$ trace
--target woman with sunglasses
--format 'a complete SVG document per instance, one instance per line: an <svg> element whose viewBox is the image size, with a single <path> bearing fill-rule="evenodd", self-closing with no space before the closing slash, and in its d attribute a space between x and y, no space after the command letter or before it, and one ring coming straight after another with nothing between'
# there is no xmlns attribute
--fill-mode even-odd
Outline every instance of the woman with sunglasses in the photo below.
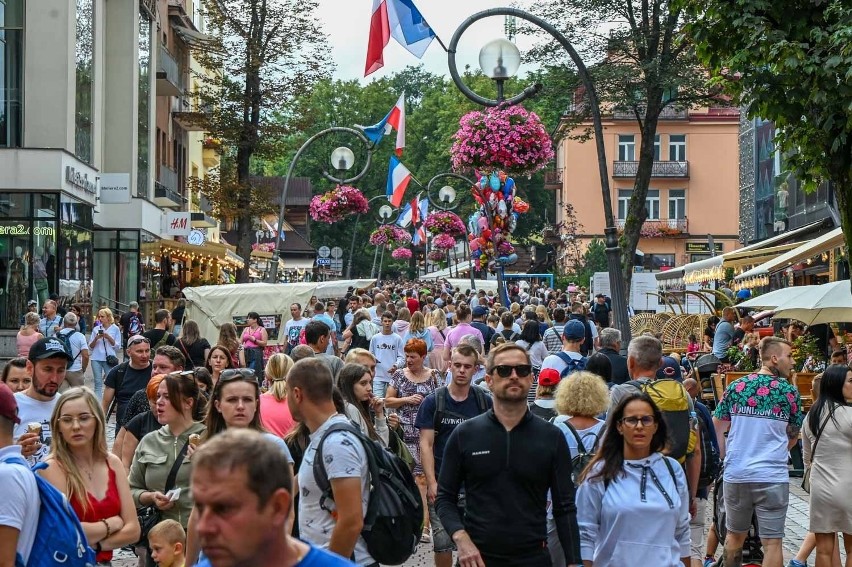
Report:
<svg viewBox="0 0 852 567"><path fill-rule="evenodd" d="M96 551L98 565L111 565L113 550L138 541L140 530L135 507L128 484L125 468L117 457L108 452L104 416L100 403L88 388L76 387L68 390L57 401L51 417L52 441L50 454L46 462L49 467L38 473L66 496L81 522L89 544Z"/></svg>
<svg viewBox="0 0 852 567"><path fill-rule="evenodd" d="M224 370L233 368L231 354L227 347L220 345L216 345L209 350L206 362L206 369L210 372L213 385L217 383L220 375Z"/></svg>
<svg viewBox="0 0 852 567"><path fill-rule="evenodd" d="M689 497L685 475L678 462L661 454L667 440L667 428L661 412L646 393L635 393L624 398L612 412L598 451L581 475L577 498L577 510L583 561L596 567L622 567L626 565L653 565L657 567L691 566Z"/></svg>
<svg viewBox="0 0 852 567"><path fill-rule="evenodd" d="M191 462L185 456L189 450L191 436L204 434L206 429L201 420L206 410L206 401L192 376L181 373L173 373L165 376L157 388L156 407L157 422L163 427L144 436L135 451L130 469L129 482L135 505L139 507L155 506L159 511L161 520L171 519L177 521L186 529L193 504L190 489ZM178 458L182 464L177 466L175 479L170 491L166 490L167 479ZM138 546L136 555L146 555L145 546ZM147 565L154 565L148 556Z"/></svg>

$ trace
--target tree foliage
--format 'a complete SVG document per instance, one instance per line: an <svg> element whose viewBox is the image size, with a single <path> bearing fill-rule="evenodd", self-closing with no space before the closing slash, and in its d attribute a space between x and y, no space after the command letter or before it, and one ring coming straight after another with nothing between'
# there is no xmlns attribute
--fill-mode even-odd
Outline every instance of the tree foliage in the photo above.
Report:
<svg viewBox="0 0 852 567"><path fill-rule="evenodd" d="M826 179L834 186L847 247L852 243L852 4L847 0L815 0L808 2L788 0L680 0L693 19L687 30L699 46L698 55L712 71L712 84L721 86L741 104L748 107L750 115L774 121L777 128L776 144L806 189L813 190Z"/></svg>

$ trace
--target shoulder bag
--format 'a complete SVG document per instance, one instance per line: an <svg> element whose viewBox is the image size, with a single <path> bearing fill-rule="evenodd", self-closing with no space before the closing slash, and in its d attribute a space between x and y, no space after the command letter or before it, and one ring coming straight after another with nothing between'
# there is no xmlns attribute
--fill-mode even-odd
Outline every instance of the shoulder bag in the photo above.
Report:
<svg viewBox="0 0 852 567"><path fill-rule="evenodd" d="M810 475L813 464L813 461L816 454L816 449L822 433L829 419L831 419L831 412L829 412L829 416L824 420L815 436L814 442L812 447L811 456L811 465L809 465L804 473L801 485L801 487L806 493L810 494Z"/></svg>
<svg viewBox="0 0 852 567"><path fill-rule="evenodd" d="M161 515L160 510L153 504L146 506L137 507L137 514L140 527L140 539L137 545L143 545L147 546L148 532L160 521ZM164 489L164 493L168 493L174 486L179 468L182 464L190 442L187 441L177 456L168 475Z"/></svg>

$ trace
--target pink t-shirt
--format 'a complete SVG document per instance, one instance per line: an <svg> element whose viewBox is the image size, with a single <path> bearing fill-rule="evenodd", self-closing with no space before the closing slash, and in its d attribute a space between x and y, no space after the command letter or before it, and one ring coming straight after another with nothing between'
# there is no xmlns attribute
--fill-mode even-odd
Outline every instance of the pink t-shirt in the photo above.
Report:
<svg viewBox="0 0 852 567"><path fill-rule="evenodd" d="M460 323L448 333L444 344L445 348L448 347L451 349L455 347L465 335L469 335L471 334L477 336L481 344L485 342L480 331L468 323Z"/></svg>
<svg viewBox="0 0 852 567"><path fill-rule="evenodd" d="M268 431L282 438L292 429L295 424L286 399L279 402L271 393L267 393L260 396L260 416L263 427Z"/></svg>
<svg viewBox="0 0 852 567"><path fill-rule="evenodd" d="M16 340L18 356L26 358L28 357L30 349L34 343L35 343L44 336L39 333L34 333L28 336L24 336L19 332Z"/></svg>

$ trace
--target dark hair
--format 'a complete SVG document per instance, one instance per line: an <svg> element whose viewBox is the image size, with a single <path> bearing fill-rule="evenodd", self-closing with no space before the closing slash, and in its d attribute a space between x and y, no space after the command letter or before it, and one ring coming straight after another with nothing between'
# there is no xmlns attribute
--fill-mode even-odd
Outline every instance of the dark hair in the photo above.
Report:
<svg viewBox="0 0 852 567"><path fill-rule="evenodd" d="M538 320L534 318L525 322L522 329L521 339L527 342L531 348L535 342L541 341L540 326Z"/></svg>
<svg viewBox="0 0 852 567"><path fill-rule="evenodd" d="M258 320L260 319L260 317L258 313L254 311L252 311L247 313L247 318Z"/></svg>
<svg viewBox="0 0 852 567"><path fill-rule="evenodd" d="M209 439L224 430L228 427L221 412L216 408L215 403L217 401L221 402L222 392L228 385L236 383L246 383L254 385L255 401L256 406L254 415L247 427L258 432L265 432L260 420L260 390L257 380L253 378L248 378L238 375L234 377L226 380L219 379L213 389L209 399L209 403L205 419L206 432L204 436L205 440Z"/></svg>
<svg viewBox="0 0 852 567"><path fill-rule="evenodd" d="M154 354L155 356L159 355L168 358L173 366L180 369L184 369L186 364L186 358L180 351L178 348L170 345L162 345L156 349Z"/></svg>
<svg viewBox="0 0 852 567"><path fill-rule="evenodd" d="M557 322L564 322L566 317L565 309L558 307L553 310L552 318Z"/></svg>
<svg viewBox="0 0 852 567"><path fill-rule="evenodd" d="M310 345L317 344L321 338L321 337L329 335L330 329L328 325L321 321L310 321L305 327L305 342Z"/></svg>
<svg viewBox="0 0 852 567"><path fill-rule="evenodd" d="M598 376L608 383L612 381L612 364L609 358L604 354L599 352L590 356L587 361L585 370Z"/></svg>
<svg viewBox="0 0 852 567"><path fill-rule="evenodd" d="M817 434L822 424L829 418L836 424L835 410L839 406L846 406L847 404L842 392L843 387L848 372L852 371L849 366L841 364L830 365L823 373L819 389L820 395L815 401L808 415L808 425L813 435ZM822 415L827 407L828 417Z"/></svg>
<svg viewBox="0 0 852 567"><path fill-rule="evenodd" d="M155 312L155 323L159 324L160 323L167 320L170 316L170 312L166 309L160 309Z"/></svg>
<svg viewBox="0 0 852 567"><path fill-rule="evenodd" d="M211 348L205 361L205 366L212 374L212 369L210 365L210 358L215 351L219 351L223 352L226 356L227 364L226 368L233 368L233 363L230 351L224 345L218 344Z"/></svg>
<svg viewBox="0 0 852 567"><path fill-rule="evenodd" d="M12 367L23 369L27 369L27 358L21 357L17 357L9 360L4 367L2 373L2 382L5 383L7 382L10 371Z"/></svg>
<svg viewBox="0 0 852 567"><path fill-rule="evenodd" d="M166 384L169 397L169 402L177 412L182 413L183 411L181 405L184 400L193 400L192 417L193 421L200 421L205 417L206 404L206 400L198 387L194 377L177 373L170 373L163 379Z"/></svg>
<svg viewBox="0 0 852 567"><path fill-rule="evenodd" d="M358 408L364 421L367 425L368 433L369 437L375 440L379 439L375 429L369 403L368 401L358 400L354 391L354 385L362 379L365 374L369 375L369 370L366 366L355 363L347 363L341 369L338 376L338 389L344 401Z"/></svg>
<svg viewBox="0 0 852 567"><path fill-rule="evenodd" d="M211 392L213 388L212 376L210 372L207 368L203 367L196 367L193 371L196 381L203 383L206 387L208 392Z"/></svg>
<svg viewBox="0 0 852 567"><path fill-rule="evenodd" d="M330 369L326 363L316 358L311 357L300 360L293 365L288 376L287 381L289 390L299 388L307 399L314 403L332 401L333 381Z"/></svg>
<svg viewBox="0 0 852 567"><path fill-rule="evenodd" d="M500 317L500 323L503 325L504 329L511 329L514 323L514 317L511 312L507 310L502 313Z"/></svg>
<svg viewBox="0 0 852 567"><path fill-rule="evenodd" d="M668 431L666 423L660 410L649 396L645 393L637 392L626 397L611 411L607 421L606 430L603 434L600 446L596 454L581 474L580 482L591 481L595 479L600 479L608 486L610 482L614 481L623 475L624 461L624 438L617 428L623 418L626 406L633 401L641 401L647 403L652 409L657 425L657 429L650 442L650 450L652 454L663 450L666 445L668 437ZM596 465L600 468L592 475L592 471Z"/></svg>
<svg viewBox="0 0 852 567"><path fill-rule="evenodd" d="M465 303L460 303L456 308L455 313L458 321L464 320L470 317L472 312L469 306Z"/></svg>

